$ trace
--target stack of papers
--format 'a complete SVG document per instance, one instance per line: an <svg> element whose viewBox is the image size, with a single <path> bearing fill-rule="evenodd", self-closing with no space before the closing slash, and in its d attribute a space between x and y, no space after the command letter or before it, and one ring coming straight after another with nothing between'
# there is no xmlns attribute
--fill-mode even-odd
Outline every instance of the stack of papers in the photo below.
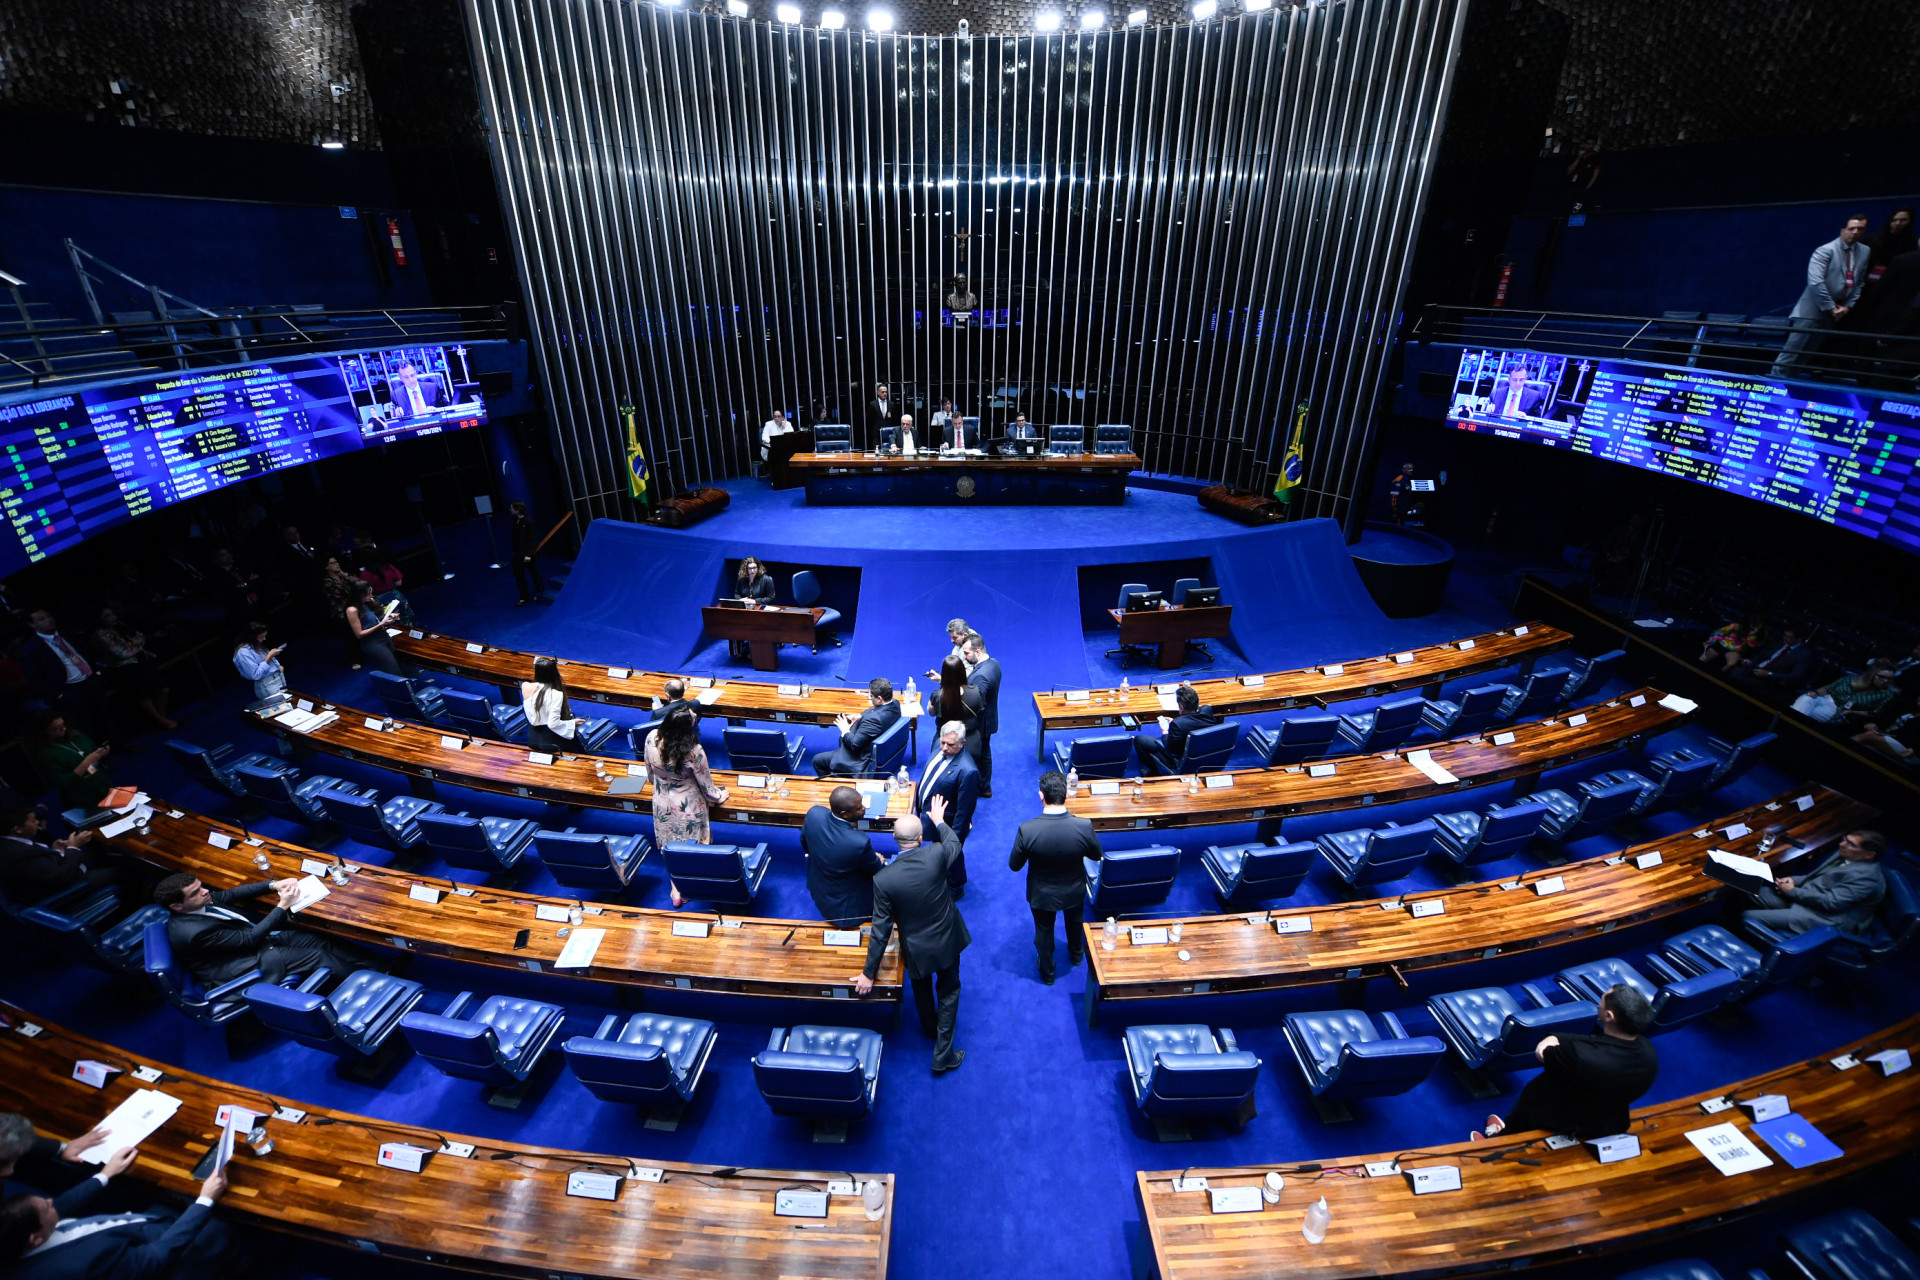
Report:
<svg viewBox="0 0 1920 1280"><path fill-rule="evenodd" d="M330 895L330 890L317 876L309 874L303 877L297 882L294 897L287 907L290 913L299 913L308 907Z"/></svg>
<svg viewBox="0 0 1920 1280"><path fill-rule="evenodd" d="M279 723L296 732L310 733L339 719L337 713L331 710L323 712L301 710L295 707L274 717L275 722Z"/></svg>
<svg viewBox="0 0 1920 1280"><path fill-rule="evenodd" d="M1692 700L1677 695L1669 694L1658 700L1660 705L1681 714L1689 714L1695 710L1698 704Z"/></svg>
<svg viewBox="0 0 1920 1280"><path fill-rule="evenodd" d="M696 696L696 700L700 705L710 706L717 702L723 694L722 688L708 688L700 691Z"/></svg>
<svg viewBox="0 0 1920 1280"><path fill-rule="evenodd" d="M591 929L575 928L564 945L562 951L553 964L556 969L585 968L590 966L606 931L602 929Z"/></svg>
<svg viewBox="0 0 1920 1280"><path fill-rule="evenodd" d="M1709 862L1737 876L1756 878L1770 884L1774 881L1772 867L1766 862L1718 849L1711 849L1708 854Z"/></svg>
<svg viewBox="0 0 1920 1280"><path fill-rule="evenodd" d="M157 1090L143 1089L137 1091L125 1100L96 1127L107 1132L106 1140L81 1153L80 1159L84 1162L102 1166L115 1151L136 1145L152 1134L174 1114L182 1104L180 1100Z"/></svg>
<svg viewBox="0 0 1920 1280"><path fill-rule="evenodd" d="M1458 778L1445 768L1432 760L1431 750L1408 751L1405 759L1435 783L1446 784L1457 782Z"/></svg>

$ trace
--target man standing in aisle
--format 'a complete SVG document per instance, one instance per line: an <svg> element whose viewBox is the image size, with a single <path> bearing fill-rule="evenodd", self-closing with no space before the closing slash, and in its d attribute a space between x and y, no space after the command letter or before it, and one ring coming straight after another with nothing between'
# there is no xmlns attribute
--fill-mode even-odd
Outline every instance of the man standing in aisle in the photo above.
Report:
<svg viewBox="0 0 1920 1280"><path fill-rule="evenodd" d="M1859 242L1869 223L1863 214L1847 218L1837 238L1815 249L1808 262L1805 287L1791 313L1791 330L1771 371L1774 377L1793 376L1790 372L1800 362L1804 353L1818 351L1822 332L1832 330L1849 312L1865 286L1870 249Z"/></svg>
<svg viewBox="0 0 1920 1280"><path fill-rule="evenodd" d="M515 500L508 505L511 517L510 542L511 565L519 596L515 607L524 606L536 600L544 600L544 582L537 562L538 532L531 519L525 501Z"/></svg>
<svg viewBox="0 0 1920 1280"><path fill-rule="evenodd" d="M897 923L901 934L901 958L908 975L921 1028L936 1041L931 1066L936 1076L960 1067L966 1053L952 1048L961 989L959 955L971 943L970 934L947 888L952 866L961 857L961 841L945 823L946 799L937 796L927 810L936 840L923 844L923 823L913 815L898 819L893 830L900 854L873 878L873 913L866 968L853 980L857 995L869 995Z"/></svg>
<svg viewBox="0 0 1920 1280"><path fill-rule="evenodd" d="M980 792L980 772L965 747L966 729L959 720L941 724L937 744L915 790L915 813L923 818L932 815L934 802L944 801L953 815L952 828L962 845L970 832L971 822ZM951 860L948 871L948 884L956 900L964 897L967 880L964 853L961 849Z"/></svg>
<svg viewBox="0 0 1920 1280"><path fill-rule="evenodd" d="M982 707L979 718L977 764L981 778L981 798L992 798L992 770L991 740L998 729L997 697L1003 675L1001 665L986 652L983 639L978 632L969 632L962 646L962 656L970 670L968 682L982 689Z"/></svg>
<svg viewBox="0 0 1920 1280"><path fill-rule="evenodd" d="M1051 769L1038 780L1044 812L1020 825L1009 861L1010 871L1028 868L1027 894L1034 923L1040 978L1047 986L1056 982L1054 920L1056 913L1065 915L1069 965L1078 966L1084 958L1085 936L1082 930L1086 889L1086 860L1100 861L1104 853L1090 820L1069 814L1066 806L1067 784L1064 775Z"/></svg>

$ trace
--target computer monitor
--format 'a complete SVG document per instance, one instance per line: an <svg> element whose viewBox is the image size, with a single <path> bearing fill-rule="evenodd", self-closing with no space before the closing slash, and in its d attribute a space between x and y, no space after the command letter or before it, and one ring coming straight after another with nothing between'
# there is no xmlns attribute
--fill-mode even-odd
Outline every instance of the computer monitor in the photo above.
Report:
<svg viewBox="0 0 1920 1280"><path fill-rule="evenodd" d="M1126 599L1125 612L1134 612L1158 609L1161 605L1163 592L1150 590L1129 592Z"/></svg>
<svg viewBox="0 0 1920 1280"><path fill-rule="evenodd" d="M738 609L745 607L745 603L741 598L722 596L716 601L717 607Z"/></svg>
<svg viewBox="0 0 1920 1280"><path fill-rule="evenodd" d="M1189 589L1184 602L1185 607L1212 607L1219 605L1220 589L1217 585Z"/></svg>

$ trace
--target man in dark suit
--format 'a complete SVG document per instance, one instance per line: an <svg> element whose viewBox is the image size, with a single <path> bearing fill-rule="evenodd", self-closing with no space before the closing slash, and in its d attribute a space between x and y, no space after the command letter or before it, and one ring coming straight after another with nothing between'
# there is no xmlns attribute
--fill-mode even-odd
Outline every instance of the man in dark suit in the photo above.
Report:
<svg viewBox="0 0 1920 1280"><path fill-rule="evenodd" d="M815 753L812 762L818 776L861 776L871 767L874 743L901 717L901 709L894 697L893 687L886 678L874 678L869 685L871 706L856 720L847 715L837 716L835 722L840 734L839 744L835 749Z"/></svg>
<svg viewBox="0 0 1920 1280"><path fill-rule="evenodd" d="M363 967L334 946L298 929L282 929L298 882L292 878L243 884L227 890L211 891L191 873L177 873L163 878L154 889L154 900L169 910L168 936L177 958L203 983L213 987L258 967L265 981L279 983L287 974L310 973L323 966L339 977ZM278 904L257 924L229 907L230 903L271 893L278 894Z"/></svg>
<svg viewBox="0 0 1920 1280"><path fill-rule="evenodd" d="M1489 1139L1503 1132L1541 1129L1586 1140L1627 1132L1632 1102L1649 1090L1658 1075L1658 1056L1646 1034L1653 1017L1648 999L1624 983L1608 989L1599 1003L1599 1035L1546 1035L1534 1052L1545 1070L1524 1087L1508 1117L1489 1116L1484 1134Z"/></svg>
<svg viewBox="0 0 1920 1280"><path fill-rule="evenodd" d="M104 716L105 680L74 643L61 634L56 619L47 609L33 609L26 618L33 633L23 641L18 652L25 677L37 697L81 728L97 735L105 731Z"/></svg>
<svg viewBox="0 0 1920 1280"><path fill-rule="evenodd" d="M883 382L875 385L874 394L868 405L868 414L870 427L869 440L872 446L877 446L883 438L881 429L898 427L904 409L902 403L891 395L889 387Z"/></svg>
<svg viewBox="0 0 1920 1280"><path fill-rule="evenodd" d="M1768 654L1741 660L1730 672L1730 679L1749 688L1797 693L1805 688L1812 666L1812 654L1801 633L1794 627L1782 627L1779 644Z"/></svg>
<svg viewBox="0 0 1920 1280"><path fill-rule="evenodd" d="M39 1136L30 1120L18 1113L0 1113L0 1181L13 1179L22 1160L29 1162L30 1169L24 1179L28 1184L49 1191L48 1181L64 1189L91 1167L80 1158L84 1153L106 1141L109 1135L105 1129L96 1129L65 1142Z"/></svg>
<svg viewBox="0 0 1920 1280"><path fill-rule="evenodd" d="M232 1270L232 1238L226 1227L212 1216L212 1208L228 1188L227 1171L220 1169L202 1183L197 1200L179 1213L87 1213L112 1178L127 1169L138 1155L130 1146L113 1153L99 1173L53 1199L37 1195L16 1195L0 1205L0 1262L10 1263L5 1274L17 1280L209 1280Z"/></svg>
<svg viewBox="0 0 1920 1280"><path fill-rule="evenodd" d="M511 566L519 597L515 607L524 606L536 600L544 600L544 583L538 563L537 551L539 542L538 531L531 519L525 502L516 500L508 504L512 522L510 530Z"/></svg>
<svg viewBox="0 0 1920 1280"><path fill-rule="evenodd" d="M901 952L923 1031L936 1040L931 1069L938 1076L959 1067L966 1053L952 1048L961 989L959 955L971 943L970 935L948 889L952 866L961 856L961 840L945 822L946 798L936 797L927 812L936 837L933 843L922 843L923 825L918 817L900 817L893 828L900 854L873 878L874 907L866 966L853 982L858 996L869 995L896 925L901 933Z"/></svg>
<svg viewBox="0 0 1920 1280"><path fill-rule="evenodd" d="M1001 665L986 652L983 639L978 632L970 632L963 644L963 659L971 670L967 682L982 689L982 703L977 730L977 749L976 764L981 772L981 798L991 798L992 762L991 741L998 728L997 697L1003 675Z"/></svg>
<svg viewBox="0 0 1920 1280"><path fill-rule="evenodd" d="M1880 832L1863 830L1847 834L1827 860L1805 877L1778 877L1772 887L1762 888L1757 895L1762 908L1743 912L1743 921L1790 934L1799 934L1823 925L1847 933L1862 933L1870 926L1887 889L1884 872L1879 860L1887 842Z"/></svg>
<svg viewBox="0 0 1920 1280"><path fill-rule="evenodd" d="M809 892L822 917L836 928L854 928L873 916L873 877L885 864L873 848L870 837L855 825L864 812L864 799L853 786L837 786L830 795L828 806L812 806L805 815L800 839L806 859Z"/></svg>
<svg viewBox="0 0 1920 1280"><path fill-rule="evenodd" d="M939 738L915 790L915 813L924 818L932 813L931 805L937 799L944 799L952 815L951 826L962 845L967 837L981 787L981 774L965 748L965 727L960 721L950 721L940 727ZM963 850L950 861L948 883L956 899L964 897L967 879Z"/></svg>
<svg viewBox="0 0 1920 1280"><path fill-rule="evenodd" d="M1078 966L1084 958L1083 918L1086 889L1086 862L1100 860L1104 854L1090 820L1067 813L1067 779L1057 771L1048 771L1038 780L1043 814L1023 823L1018 830L1009 862L1010 871L1028 868L1027 895L1035 927L1035 940L1041 979L1047 986L1056 982L1054 920L1056 913L1065 914L1069 966Z"/></svg>
<svg viewBox="0 0 1920 1280"><path fill-rule="evenodd" d="M1523 366L1510 369L1505 383L1497 383L1491 398L1491 413L1501 417L1532 417L1544 415L1549 388L1543 383L1529 382L1527 372Z"/></svg>
<svg viewBox="0 0 1920 1280"><path fill-rule="evenodd" d="M425 376L410 362L402 364L397 375L388 388L390 397L386 415L389 421L426 416L446 403L439 377Z"/></svg>
<svg viewBox="0 0 1920 1280"><path fill-rule="evenodd" d="M951 413L944 424L943 441L947 448L970 449L978 449L982 443L977 423L969 423L968 419L957 413Z"/></svg>
<svg viewBox="0 0 1920 1280"><path fill-rule="evenodd" d="M51 841L43 840L44 824L37 809L26 807L0 808L0 883L15 905L34 905L57 893L85 882L98 887L130 881L132 867L100 846L91 846L95 833L89 829Z"/></svg>
<svg viewBox="0 0 1920 1280"><path fill-rule="evenodd" d="M1182 683L1175 692L1178 714L1171 718L1164 715L1158 718L1163 735L1157 740L1143 732L1135 735L1135 749L1144 774L1151 776L1168 775L1176 771L1185 752L1188 736L1194 731L1222 723L1222 719L1209 708L1201 707L1197 692L1190 684Z"/></svg>

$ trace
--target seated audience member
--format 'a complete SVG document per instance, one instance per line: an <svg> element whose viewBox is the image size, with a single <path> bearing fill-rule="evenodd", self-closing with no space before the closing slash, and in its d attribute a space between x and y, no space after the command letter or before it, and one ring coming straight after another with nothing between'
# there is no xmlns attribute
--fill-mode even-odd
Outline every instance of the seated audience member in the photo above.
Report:
<svg viewBox="0 0 1920 1280"><path fill-rule="evenodd" d="M66 837L48 841L40 812L30 807L12 806L0 808L0 882L13 902L23 906L39 903L52 895L84 883L97 887L129 883L135 868L103 846L93 844L95 833L86 829Z"/></svg>
<svg viewBox="0 0 1920 1280"><path fill-rule="evenodd" d="M1656 1051L1646 1035L1652 1016L1650 1002L1632 987L1622 984L1610 988L1599 1001L1599 1035L1548 1035L1539 1042L1534 1053L1545 1069L1524 1087L1508 1117L1489 1116L1483 1136L1491 1138L1507 1130L1542 1130L1588 1140L1627 1132L1631 1104L1650 1089L1659 1071Z"/></svg>
<svg viewBox="0 0 1920 1280"><path fill-rule="evenodd" d="M780 409L774 409L771 417L763 426L760 438L760 458L763 463L768 460L771 443L778 436L793 432L795 429Z"/></svg>
<svg viewBox="0 0 1920 1280"><path fill-rule="evenodd" d="M1778 643L1765 653L1756 650L1743 657L1732 660L1727 668L1731 680L1754 689L1795 690L1803 688L1812 667L1812 653L1799 629L1789 626L1782 628Z"/></svg>
<svg viewBox="0 0 1920 1280"><path fill-rule="evenodd" d="M1762 908L1743 912L1742 920L1796 935L1822 925L1854 934L1868 927L1885 893L1885 878L1879 859L1887 844L1880 832L1860 830L1846 835L1829 858L1806 877L1781 877L1755 894Z"/></svg>
<svg viewBox="0 0 1920 1280"><path fill-rule="evenodd" d="M834 928L851 929L870 919L873 908L872 876L886 864L874 849L870 837L855 825L865 812L863 798L855 788L842 785L833 789L827 806L811 806L804 819L800 840L806 857L808 889L818 911Z"/></svg>
<svg viewBox="0 0 1920 1280"><path fill-rule="evenodd" d="M50 1171L48 1167L63 1163L67 1168L56 1171L76 1176L91 1167L81 1158L84 1153L106 1141L109 1135L105 1129L95 1129L68 1141L40 1137L28 1117L15 1113L0 1113L0 1180L15 1179L19 1162L27 1159L33 1167L26 1180L37 1187L39 1175ZM59 1179L61 1186L72 1182L72 1176Z"/></svg>
<svg viewBox="0 0 1920 1280"><path fill-rule="evenodd" d="M1920 671L1920 644L1916 644L1905 656L1890 658L1874 658L1864 665L1870 668L1883 667L1891 671L1896 682Z"/></svg>
<svg viewBox="0 0 1920 1280"><path fill-rule="evenodd" d="M663 696L658 707L653 710L656 719L674 704L686 701L686 685L683 679L674 676L663 683Z"/></svg>
<svg viewBox="0 0 1920 1280"><path fill-rule="evenodd" d="M1842 676L1823 688L1804 693L1792 703L1792 710L1820 723L1864 724L1868 718L1892 702L1899 692L1892 682L1892 672L1886 668L1877 668L1850 675Z"/></svg>
<svg viewBox="0 0 1920 1280"><path fill-rule="evenodd" d="M55 1198L29 1194L13 1196L0 1205L0 1262L12 1280L209 1280L235 1272L234 1243L227 1227L212 1216L212 1207L228 1189L228 1171L220 1169L202 1183L195 1201L179 1212L113 1213L86 1214L111 1180L135 1163L137 1148L126 1147L112 1153L98 1173Z"/></svg>
<svg viewBox="0 0 1920 1280"><path fill-rule="evenodd" d="M21 645L19 656L27 680L37 698L97 731L104 728L104 680L75 644L60 632L56 618L46 609L33 609L26 617L32 632Z"/></svg>
<svg viewBox="0 0 1920 1280"><path fill-rule="evenodd" d="M63 808L89 809L98 805L111 788L106 760L111 751L110 745L96 745L92 739L71 725L63 714L41 713L35 759L41 771L54 784Z"/></svg>
<svg viewBox="0 0 1920 1280"><path fill-rule="evenodd" d="M1163 734L1158 740L1143 731L1135 735L1134 744L1144 774L1151 776L1171 774L1184 754L1188 736L1194 731L1222 723L1222 718L1210 709L1201 706L1198 693L1190 684L1182 683L1176 691L1178 714L1171 718L1163 715L1157 718Z"/></svg>
<svg viewBox="0 0 1920 1280"><path fill-rule="evenodd" d="M359 578L373 587L375 602L383 608L391 604L398 606L394 617L401 625L412 626L416 619L409 602L399 589L405 579L402 572L378 545L369 543L361 549Z"/></svg>
<svg viewBox="0 0 1920 1280"><path fill-rule="evenodd" d="M811 760L817 776L855 777L865 775L871 766L874 744L902 715L890 681L876 677L869 684L870 705L857 720L845 714L836 717L835 725L839 732L839 743L833 750L816 752Z"/></svg>
<svg viewBox="0 0 1920 1280"><path fill-rule="evenodd" d="M1904 714L1886 724L1883 729L1878 722L1868 722L1860 733L1854 734L1853 741L1894 759L1913 765L1920 757L1916 755L1915 744L1920 742L1920 698L1916 698Z"/></svg>
<svg viewBox="0 0 1920 1280"><path fill-rule="evenodd" d="M168 935L177 957L198 980L210 988L258 968L266 981L278 983L289 974L307 974L325 966L337 979L366 966L344 950L301 929L289 927L287 905L294 900L298 881L292 878L243 884L230 889L211 891L194 875L182 872L166 876L154 887L153 900L169 910ZM277 903L257 924L230 907L230 903L277 893Z"/></svg>
<svg viewBox="0 0 1920 1280"><path fill-rule="evenodd" d="M178 724L166 715L170 689L144 633L123 623L114 608L102 607L96 616L96 626L92 636L106 679L124 696L139 703L156 725L169 730L178 728Z"/></svg>
<svg viewBox="0 0 1920 1280"><path fill-rule="evenodd" d="M1052 769L1038 779L1043 814L1023 822L1017 833L1008 864L1011 871L1028 868L1027 895L1034 923L1039 972L1042 982L1051 986L1056 980L1054 922L1056 914L1064 914L1069 966L1079 966L1085 955L1083 924L1087 877L1086 862L1102 860L1103 850L1090 820L1068 813L1066 777Z"/></svg>
<svg viewBox="0 0 1920 1280"><path fill-rule="evenodd" d="M210 575L216 600L225 611L229 620L236 628L259 612L261 583L259 574L239 566L231 549L221 546L213 552Z"/></svg>
<svg viewBox="0 0 1920 1280"><path fill-rule="evenodd" d="M1750 615L1722 627L1710 634L1705 642L1699 659L1702 664L1712 668L1731 670L1758 647L1761 628L1760 619Z"/></svg>
<svg viewBox="0 0 1920 1280"><path fill-rule="evenodd" d="M521 682L523 709L529 728L528 745L543 752L560 752L576 749L576 739L582 720L572 716L570 704L561 683L561 676L555 659L545 655L536 657L533 666L533 679Z"/></svg>

